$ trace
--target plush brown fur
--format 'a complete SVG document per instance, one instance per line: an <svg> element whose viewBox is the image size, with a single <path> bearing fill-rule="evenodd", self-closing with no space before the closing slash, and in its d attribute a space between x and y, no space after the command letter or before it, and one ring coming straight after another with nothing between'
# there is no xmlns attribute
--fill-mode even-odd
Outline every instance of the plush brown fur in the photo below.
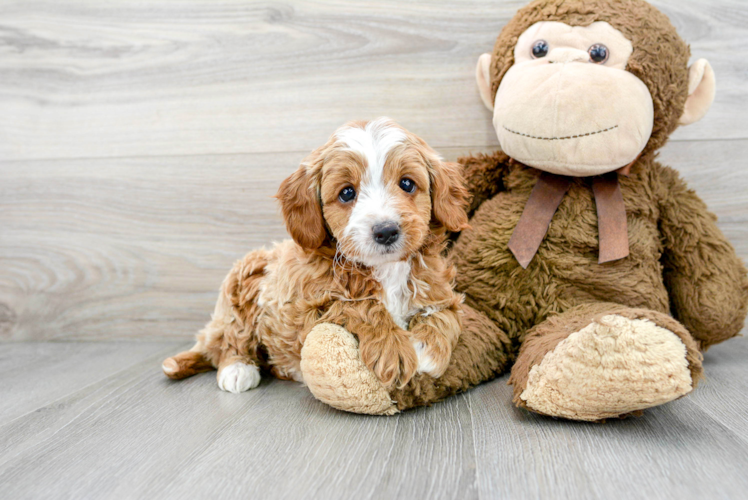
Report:
<svg viewBox="0 0 748 500"><path fill-rule="evenodd" d="M519 273L517 262L505 247L540 172L517 164L494 164L494 168L502 171L504 190L479 208L472 219L473 231L464 232L455 245L453 256L459 269L458 288L467 292L467 303L484 312L521 344L525 332L550 314L562 312L583 303L612 300L623 305L669 313L673 297L674 314L704 347L737 334L742 326L746 304L746 284L744 267L715 224L715 220L695 194L687 189L674 171L643 157L620 182L627 212L631 253L628 258L602 265L596 265L598 246L595 206L589 178L576 178L555 215L535 262L523 273L520 281L511 278ZM685 308L677 307L686 301L690 301Z"/></svg>
<svg viewBox="0 0 748 500"><path fill-rule="evenodd" d="M536 0L520 10L501 32L494 49L490 72L494 97L504 74L513 63L513 52L518 36L537 21L557 21L584 26L596 21L606 21L632 41L634 50L626 69L646 83L654 102L654 130L642 154L631 167L629 176L619 178L626 211L630 252L628 258L598 265L599 244L596 208L589 178L575 178L551 222L549 230L529 267L525 271L506 247L541 171L516 163L502 152L461 158L471 196L471 229L461 233L450 254L458 269L457 290L466 295L463 331L454 352L450 366L443 377L415 376L406 387L390 392L399 409L429 404L488 379L513 365L511 382L515 387L515 402L524 405L520 396L526 387L530 371L564 339L607 314L635 320L645 320L674 334L673 341L682 341L692 385L702 376L700 351L740 333L748 307L748 278L745 267L715 223L717 219L674 171L655 162L655 154L678 124L687 96L689 50L665 16L642 0Z"/></svg>
<svg viewBox="0 0 748 500"><path fill-rule="evenodd" d="M699 350L739 334L748 308L748 280L744 266L715 224L716 220L693 191L688 190L675 171L646 157L639 160L628 177L620 179L629 223L630 257L602 265L597 264L597 220L589 179L576 179L555 215L543 244L528 269L523 271L506 246L540 172L510 161L501 153L489 155L461 159L470 174L468 185L475 189L484 186L485 190L475 192L478 199L497 189L499 193L482 204L470 221L473 230L463 232L450 253L459 270L456 289L466 294L466 310L486 316L510 341L487 343L478 325L466 322L455 352L468 353L469 359L455 359L446 373L454 373L453 380L436 380L421 376L393 395L400 409L432 403L477 383L476 376L488 358L501 360L505 370L519 353L519 357L511 370L516 402L531 367L564 338L607 313L648 319L677 334L687 347L689 365L695 384L702 374ZM462 375L471 383L460 385ZM486 177L495 180L491 185L485 182ZM495 363L488 363L488 373Z"/></svg>
<svg viewBox="0 0 748 500"><path fill-rule="evenodd" d="M344 186L357 186L369 167L361 156L340 144L335 134L326 145L313 152L295 173L282 183L277 196L287 228L293 238L272 248L253 251L237 262L224 281L211 321L199 335L195 347L163 362L165 372L170 378L178 379L213 368L221 370L237 362L269 369L277 378L302 380L300 368L301 349L308 332L319 323L331 323L342 326L357 335L363 361L387 387L408 382L417 371L418 361L412 342L418 340L426 346L439 375L446 369L461 328L459 314L462 297L451 289L456 271L444 260L445 230L458 231L468 226L464 208L467 195L458 166L443 162L421 139L404 131L407 139L388 152L384 178L395 200L405 243L403 258L410 261L410 278L407 284L413 315L407 331L398 326L383 301L383 287L372 269L356 262L356 245L345 233L353 204L338 201L338 195ZM407 193L396 186L403 175L419 186L414 193ZM353 127L364 127L366 123L353 123Z"/></svg>

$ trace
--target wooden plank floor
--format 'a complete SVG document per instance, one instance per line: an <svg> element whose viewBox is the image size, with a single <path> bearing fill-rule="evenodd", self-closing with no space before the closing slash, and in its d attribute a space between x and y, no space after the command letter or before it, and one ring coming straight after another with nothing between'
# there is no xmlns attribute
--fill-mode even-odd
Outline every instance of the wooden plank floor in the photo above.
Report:
<svg viewBox="0 0 748 500"><path fill-rule="evenodd" d="M434 406L389 417L359 416L336 411L316 401L302 384L267 379L256 389L238 396L218 390L213 372L179 382L168 381L159 371L161 357L184 346L177 343L53 342L0 344L0 357L13 377L0 387L0 491L3 499L42 498L214 498L434 499L551 498L743 499L748 497L748 400L748 339L740 338L713 348L705 355L706 378L691 396L646 412L643 417L595 425L544 418L513 407L506 376Z"/></svg>

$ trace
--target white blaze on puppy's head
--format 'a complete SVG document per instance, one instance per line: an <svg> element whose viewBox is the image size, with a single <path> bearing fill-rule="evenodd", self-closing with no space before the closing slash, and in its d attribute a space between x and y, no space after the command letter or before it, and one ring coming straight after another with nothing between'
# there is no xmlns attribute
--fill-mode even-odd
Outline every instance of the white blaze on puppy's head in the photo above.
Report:
<svg viewBox="0 0 748 500"><path fill-rule="evenodd" d="M359 257L363 264L372 265L398 259L404 246L404 240L400 234L402 218L401 210L396 195L385 182L385 164L389 154L395 147L403 144L406 139L405 133L386 118L380 118L366 124L364 128L348 127L338 131L335 135L345 148L362 157L365 170L357 190L355 202L343 235L350 239L357 248ZM390 232L380 236L378 242L375 234L375 227Z"/></svg>

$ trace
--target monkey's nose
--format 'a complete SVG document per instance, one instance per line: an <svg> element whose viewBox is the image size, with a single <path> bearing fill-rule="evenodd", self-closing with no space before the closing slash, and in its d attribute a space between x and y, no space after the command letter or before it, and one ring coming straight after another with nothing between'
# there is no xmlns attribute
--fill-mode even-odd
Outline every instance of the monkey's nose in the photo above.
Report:
<svg viewBox="0 0 748 500"><path fill-rule="evenodd" d="M566 48L555 48L550 51L547 57L550 63L590 62L590 57L588 53L580 49Z"/></svg>
<svg viewBox="0 0 748 500"><path fill-rule="evenodd" d="M393 222L385 222L373 226L372 229L373 237L376 243L387 246L394 244L398 239L400 230L399 226Z"/></svg>

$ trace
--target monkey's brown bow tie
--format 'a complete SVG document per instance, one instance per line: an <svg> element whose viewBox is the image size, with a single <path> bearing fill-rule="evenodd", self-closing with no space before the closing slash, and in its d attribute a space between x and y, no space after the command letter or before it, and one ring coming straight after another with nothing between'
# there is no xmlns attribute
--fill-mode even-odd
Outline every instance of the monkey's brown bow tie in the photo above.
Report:
<svg viewBox="0 0 748 500"><path fill-rule="evenodd" d="M523 268L527 267L535 255L548 230L551 221L571 183L570 177L543 172L535 185L525 206L524 210L508 244L509 248ZM627 223L624 203L618 180L618 172L612 172L607 174L593 177L592 186L597 209L599 238L599 264L621 259L629 255Z"/></svg>

